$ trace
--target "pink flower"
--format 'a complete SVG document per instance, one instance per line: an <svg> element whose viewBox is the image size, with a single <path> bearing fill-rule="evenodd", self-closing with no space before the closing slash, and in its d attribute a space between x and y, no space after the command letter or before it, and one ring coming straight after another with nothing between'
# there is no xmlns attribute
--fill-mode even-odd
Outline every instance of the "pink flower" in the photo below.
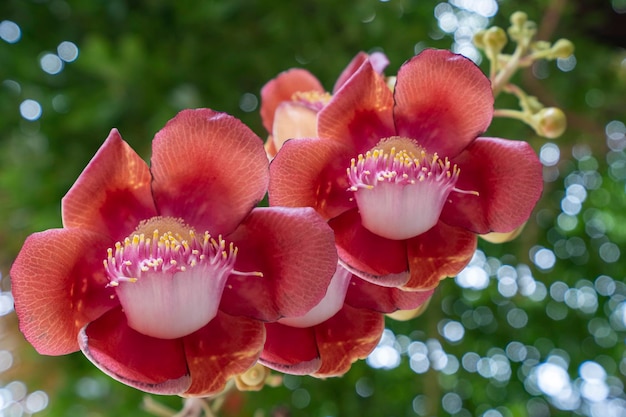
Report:
<svg viewBox="0 0 626 417"><path fill-rule="evenodd" d="M391 91L369 62L365 61L320 113L317 119L317 137L286 142L270 166L271 177L269 191L271 205L314 208L327 220L334 231L341 264L362 278L376 284L410 290L435 288L442 278L457 274L469 261L476 248L477 234L512 231L527 220L542 191L542 168L535 151L525 142L478 136L490 126L493 112L493 96L488 79L470 60L447 51L426 50L405 63L398 72L395 88Z"/></svg>
<svg viewBox="0 0 626 417"><path fill-rule="evenodd" d="M274 157L285 141L292 138L317 137L317 114L330 100L332 96L324 88L318 79L308 71L304 69L295 68L283 72L265 84L261 91L261 107L260 112L264 126L270 135L265 144L266 151L270 157ZM369 61L378 73L382 73L389 61L383 53L377 52L370 55L360 51L353 59L340 75L333 88L333 94L338 91L365 61Z"/></svg>
<svg viewBox="0 0 626 417"><path fill-rule="evenodd" d="M431 297L433 290L409 292L372 284L354 275L339 265L328 289L327 294L317 306L301 317L282 319L277 322L266 324L267 336L265 346L259 361L266 366L285 373L323 377L340 376L347 372L356 360L365 358L376 346L384 329L384 317L382 313L388 313L398 310L413 310L425 304Z"/></svg>
<svg viewBox="0 0 626 417"><path fill-rule="evenodd" d="M102 371L126 384L151 393L201 396L220 391L228 379L249 369L261 354L265 338L264 322L305 314L322 299L338 262L331 230L314 211L289 208L253 208L266 192L268 181L268 162L261 140L235 118L206 109L179 112L154 138L150 168L130 147L114 129L62 201L63 228L34 233L26 241L11 270L12 285L21 332L41 354L60 355L80 350Z"/></svg>

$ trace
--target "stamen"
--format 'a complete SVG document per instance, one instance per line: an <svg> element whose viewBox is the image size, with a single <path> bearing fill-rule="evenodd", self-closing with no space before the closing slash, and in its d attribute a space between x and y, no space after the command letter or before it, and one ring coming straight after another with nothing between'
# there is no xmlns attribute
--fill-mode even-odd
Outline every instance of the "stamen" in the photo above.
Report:
<svg viewBox="0 0 626 417"><path fill-rule="evenodd" d="M455 186L460 174L460 168L447 158L440 158L436 153L431 155L410 139L395 137L383 140L373 149L352 159L347 173L350 184L349 191L354 191L363 226L375 234L390 239L399 240L411 238L427 231L436 224L451 191L478 196L478 192L461 190Z"/></svg>
<svg viewBox="0 0 626 417"><path fill-rule="evenodd" d="M263 277L262 272L241 272L234 269L238 251L234 243L225 241L222 236L212 237L208 231L199 235L179 219L157 217L141 223L133 234L107 250L107 258L102 262L109 281L108 286L114 287L130 327L143 334L162 339L171 339L185 336L205 326L217 313L224 287L231 274Z"/></svg>
<svg viewBox="0 0 626 417"><path fill-rule="evenodd" d="M332 95L327 92L312 91L300 92L293 93L291 100L298 103L303 105L317 112L324 108L327 103L332 99Z"/></svg>
<svg viewBox="0 0 626 417"><path fill-rule="evenodd" d="M161 234L155 229L152 239L146 239L143 233L134 235L125 239L123 243L117 242L115 246L115 251L111 248L107 250L108 255L104 265L110 280L109 286L118 286L120 282L136 282L146 272L157 272L171 274L184 271L189 267L194 267L201 263L212 265L232 270L236 259L237 249L231 242L226 251L226 243L220 235L216 241L208 232L205 232L201 239L197 238L193 230L189 230L189 238L185 239L177 233L168 232Z"/></svg>
<svg viewBox="0 0 626 417"><path fill-rule="evenodd" d="M428 156L423 149L418 156L404 150L398 151L393 146L388 153L380 149L375 149L366 153L358 155L357 159L352 158L350 167L347 171L351 185L349 190L356 191L360 188L372 189L380 182L388 182L403 185L409 185L428 180L448 184L456 182L460 174L460 170L457 165L452 166L448 158L440 159L436 152L428 161Z"/></svg>

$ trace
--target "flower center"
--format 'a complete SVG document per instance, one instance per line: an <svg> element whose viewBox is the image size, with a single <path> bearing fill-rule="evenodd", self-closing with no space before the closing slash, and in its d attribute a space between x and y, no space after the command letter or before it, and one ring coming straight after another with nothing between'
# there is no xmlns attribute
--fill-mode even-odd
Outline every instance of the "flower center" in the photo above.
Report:
<svg viewBox="0 0 626 417"><path fill-rule="evenodd" d="M390 239L399 240L411 238L427 231L436 224L450 191L467 192L454 188L461 170L446 158L442 160L437 154L429 155L426 150L410 139L399 137L392 137L383 140L373 149L351 161L351 165L347 170L350 184L356 200L364 227L375 234Z"/></svg>
<svg viewBox="0 0 626 417"><path fill-rule="evenodd" d="M234 270L237 249L232 243L228 244L219 236L216 240L207 232L199 236L180 219L168 217L155 217L140 223L134 233L122 242L117 242L114 249L109 247L104 266L109 279L109 286L114 287L127 317L129 326L142 334L163 339L173 339L192 333L204 326L215 317L227 278Z"/></svg>

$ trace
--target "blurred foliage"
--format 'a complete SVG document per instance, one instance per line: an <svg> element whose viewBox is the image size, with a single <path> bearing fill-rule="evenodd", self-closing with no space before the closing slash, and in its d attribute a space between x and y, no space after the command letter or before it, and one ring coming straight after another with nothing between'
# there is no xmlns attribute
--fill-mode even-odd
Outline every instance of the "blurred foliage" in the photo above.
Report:
<svg viewBox="0 0 626 417"><path fill-rule="evenodd" d="M533 367L555 356L566 358L570 379L580 386L579 366L586 361L596 361L607 371L611 398L624 399L624 330L612 321L626 297L624 260L626 256L626 158L623 144L626 103L626 29L624 1L502 0L491 24L507 27L510 14L520 8L539 24L539 38L553 41L564 36L576 44L575 67L563 71L557 62L542 62L517 75L513 81L546 104L565 109L570 127L556 142L559 163L545 164L546 184L543 198L519 239L500 246L481 241L482 267L491 278L485 288L471 289L450 278L442 283L425 314L409 322L388 322L390 343L401 353L400 362L381 370L362 360L346 376L322 381L304 377L285 377L285 385L256 393L232 394L223 406L223 415L251 415L258 409L266 416L405 416L428 415L543 416L572 414L547 394L527 386ZM393 74L403 61L425 47L450 48L456 38L442 30L433 11L442 3L463 14L472 1L373 0L337 1L165 0L4 0L0 5L0 19L16 23L22 36L15 44L0 40L0 212L0 269L5 275L27 234L60 225L60 200L114 126L147 161L152 137L178 110L190 107L209 107L236 115L264 138L257 102L262 85L281 71L295 66L307 68L330 90L338 74L358 51L384 51L391 61L387 74ZM0 387L15 379L24 381L29 391L43 390L49 394L48 408L36 415L61 416L150 415L140 410L143 394L118 383L101 374L79 354L53 358L39 356L17 335L15 315L7 314L0 329L2 348L13 350L13 367L0 374ZM519 342L535 355L517 363L509 357L510 375L503 381L462 365L450 374L431 368L423 373L411 369L406 341L437 344L460 363L469 351L483 358L505 353L511 342ZM539 153L549 144L520 122L497 118L486 134L529 141ZM39 63L45 53L54 53L62 41L71 41L79 47L79 59L65 63L59 74L46 74ZM497 265L516 270L517 285L529 275L546 296L503 292ZM594 292L596 308L559 298L557 281L577 297ZM42 117L30 122L20 115L20 104L30 98L42 105ZM576 212L562 207L572 184L582 185L585 193ZM450 321L464 324L464 336L457 342L444 337L442 327ZM554 265L539 267L533 254L545 248L556 257ZM515 107L516 101L504 94L497 100L497 107ZM579 414L592 415L592 402L581 398ZM180 410L181 398L156 398L160 402ZM444 400L451 392L463 402L457 409ZM511 311L527 318L523 326L510 319ZM10 289L5 278L1 290Z"/></svg>

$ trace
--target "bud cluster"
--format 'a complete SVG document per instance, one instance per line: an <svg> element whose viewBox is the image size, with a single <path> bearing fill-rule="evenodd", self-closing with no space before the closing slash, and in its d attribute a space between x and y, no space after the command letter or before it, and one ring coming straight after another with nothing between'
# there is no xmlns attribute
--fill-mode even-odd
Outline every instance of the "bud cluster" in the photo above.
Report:
<svg viewBox="0 0 626 417"><path fill-rule="evenodd" d="M528 19L526 13L518 11L512 14L510 20L511 24L507 30L494 26L478 32L474 37L474 44L485 52L490 64L489 76L492 83L492 87L495 97L501 92L505 92L516 95L520 103L521 110L496 110L495 116L514 118L523 121L533 128L537 134L550 139L557 138L564 132L566 125L566 118L562 110L554 107L544 107L536 97L528 96L517 86L509 82L518 69L528 67L538 60L543 59L551 60L570 57L574 52L574 46L572 42L566 39L560 39L553 43L546 41L533 39L537 32L536 23ZM513 54L502 53L510 39L516 45Z"/></svg>

